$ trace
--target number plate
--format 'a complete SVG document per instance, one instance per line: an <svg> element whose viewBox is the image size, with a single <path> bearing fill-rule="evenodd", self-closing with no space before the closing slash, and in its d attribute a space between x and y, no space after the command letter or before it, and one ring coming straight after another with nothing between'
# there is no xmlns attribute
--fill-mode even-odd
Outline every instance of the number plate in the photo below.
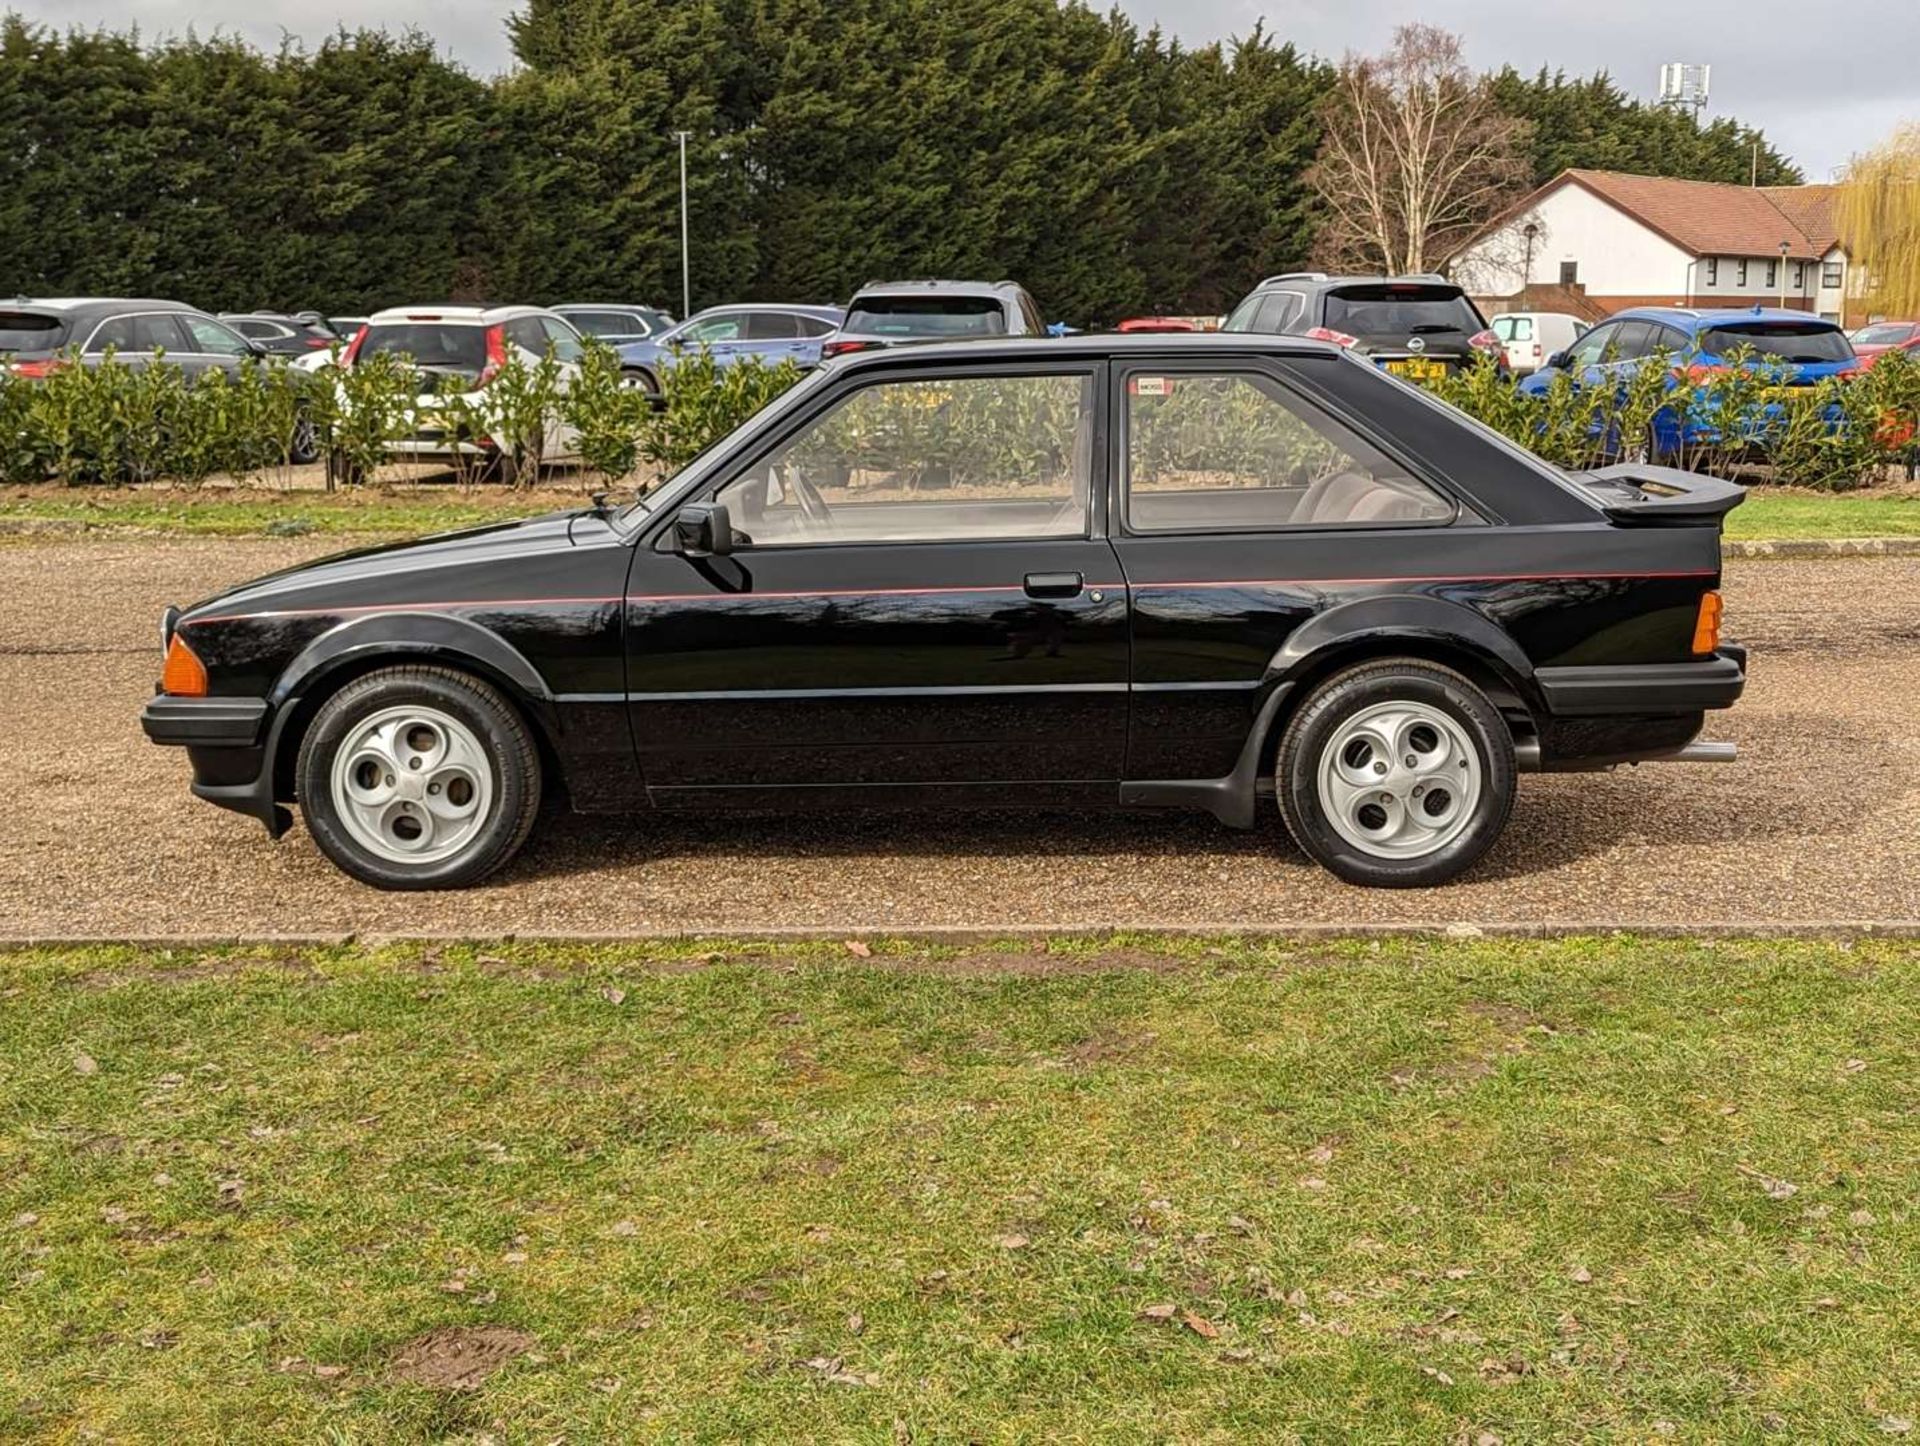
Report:
<svg viewBox="0 0 1920 1446"><path fill-rule="evenodd" d="M1387 371L1414 381L1425 382L1439 379L1445 375L1445 364L1437 360L1424 358L1391 359L1384 364Z"/></svg>

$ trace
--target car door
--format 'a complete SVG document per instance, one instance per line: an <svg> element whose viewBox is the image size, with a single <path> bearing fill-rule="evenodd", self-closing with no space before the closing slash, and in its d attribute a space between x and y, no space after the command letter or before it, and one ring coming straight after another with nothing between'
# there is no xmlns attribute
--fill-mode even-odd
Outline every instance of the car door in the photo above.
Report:
<svg viewBox="0 0 1920 1446"><path fill-rule="evenodd" d="M136 367L150 364L158 354L165 362L186 367L185 355L192 342L171 313L159 312L121 313L103 320L83 343L83 356L96 361L110 352L123 364Z"/></svg>
<svg viewBox="0 0 1920 1446"><path fill-rule="evenodd" d="M729 364L745 347L749 313L743 312L727 312L704 317L690 323L675 339L677 349L689 353L706 352L720 367Z"/></svg>
<svg viewBox="0 0 1920 1446"><path fill-rule="evenodd" d="M190 375L197 376L216 369L235 374L246 359L256 355L253 345L228 327L212 318L188 313L176 313L174 318L188 338L188 348L180 358Z"/></svg>
<svg viewBox="0 0 1920 1446"><path fill-rule="evenodd" d="M1128 673L1126 598L1101 514L1101 365L1092 362L1054 366L978 364L843 378L806 411L679 504L714 502L725 509L731 552L707 557L677 547L672 516L636 552L627 601L628 693L634 740L651 795L662 805L842 802L1114 803L1123 759Z"/></svg>
<svg viewBox="0 0 1920 1446"><path fill-rule="evenodd" d="M777 365L788 358L799 360L803 334L799 317L791 312L772 310L756 310L748 314L743 339L737 349L739 355L753 355L767 365Z"/></svg>
<svg viewBox="0 0 1920 1446"><path fill-rule="evenodd" d="M1274 665L1295 630L1328 604L1328 580L1392 579L1428 569L1443 575L1469 565L1434 545L1461 513L1457 500L1395 458L1334 409L1310 384L1316 373L1335 384L1350 364L1336 357L1196 359L1130 359L1113 367L1111 470L1117 480L1112 537L1131 594L1132 703L1123 797L1132 802L1167 802L1153 787L1162 782L1223 779L1245 765L1241 754L1274 688Z"/></svg>

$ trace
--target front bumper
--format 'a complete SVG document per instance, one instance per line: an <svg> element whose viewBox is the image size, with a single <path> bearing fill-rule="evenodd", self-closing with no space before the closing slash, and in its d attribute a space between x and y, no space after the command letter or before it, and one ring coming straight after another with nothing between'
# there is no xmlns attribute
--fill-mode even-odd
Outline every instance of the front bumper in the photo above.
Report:
<svg viewBox="0 0 1920 1446"><path fill-rule="evenodd" d="M1695 662L1639 665L1547 667L1536 669L1534 677L1547 712L1554 718L1582 718L1689 714L1731 707L1743 693L1746 681L1747 649L1727 644L1712 657Z"/></svg>
<svg viewBox="0 0 1920 1446"><path fill-rule="evenodd" d="M186 748L193 773L192 794L207 802L260 820L276 839L291 827L292 813L276 801L273 766L279 730L291 710L284 707L276 716L264 699L220 697L186 698L158 695L150 700L141 714L142 729L154 744Z"/></svg>

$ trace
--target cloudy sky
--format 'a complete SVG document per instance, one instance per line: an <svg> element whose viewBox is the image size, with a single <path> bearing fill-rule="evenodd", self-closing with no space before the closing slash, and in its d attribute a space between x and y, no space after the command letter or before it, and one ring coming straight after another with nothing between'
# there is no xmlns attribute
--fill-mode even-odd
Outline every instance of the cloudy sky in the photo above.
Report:
<svg viewBox="0 0 1920 1446"><path fill-rule="evenodd" d="M1324 55L1379 48L1394 24L1421 18L1462 33L1475 64L1610 71L1629 91L1651 94L1663 60L1705 61L1713 66L1713 109L1759 125L1816 180L1904 120L1920 121L1920 0L1845 0L1813 7L1791 0L1614 0L1299 0L1277 5L1251 0L1119 0L1125 11L1194 43L1245 32L1263 18L1269 32ZM338 25L419 25L470 68L491 73L511 63L501 23L520 0L0 0L34 19L61 26L105 24L124 28L136 14L147 34L229 30L271 46L285 33L312 41Z"/></svg>

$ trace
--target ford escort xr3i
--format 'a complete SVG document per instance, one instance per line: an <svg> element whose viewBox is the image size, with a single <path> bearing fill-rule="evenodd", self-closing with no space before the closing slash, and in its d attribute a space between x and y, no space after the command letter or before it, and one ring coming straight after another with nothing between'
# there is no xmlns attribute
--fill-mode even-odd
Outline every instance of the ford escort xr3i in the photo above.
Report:
<svg viewBox="0 0 1920 1446"><path fill-rule="evenodd" d="M1266 335L1109 335L906 346L832 360L686 468L631 500L348 554L280 572L164 617L164 677L142 720L150 739L187 749L197 796L286 831L296 803L321 851L355 878L393 890L468 886L507 864L556 790L583 812L871 807L1191 807L1246 829L1269 794L1301 848L1345 881L1380 886L1436 885L1472 866L1504 828L1520 773L1654 760L1724 761L1730 746L1697 742L1706 711L1731 706L1744 688L1746 653L1720 641L1720 524L1743 493L1733 484L1645 465L1570 474L1540 461L1404 382L1321 342Z"/></svg>

